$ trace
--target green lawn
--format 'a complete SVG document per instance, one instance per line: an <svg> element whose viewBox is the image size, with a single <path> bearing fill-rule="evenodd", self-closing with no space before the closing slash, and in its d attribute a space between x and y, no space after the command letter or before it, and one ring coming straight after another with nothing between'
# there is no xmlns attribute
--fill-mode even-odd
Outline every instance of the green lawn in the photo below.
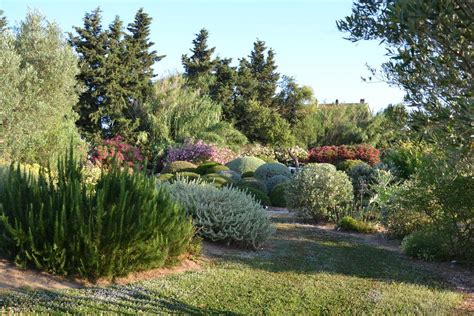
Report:
<svg viewBox="0 0 474 316"><path fill-rule="evenodd" d="M445 288L430 272L415 268L411 261L396 253L360 244L350 237L342 237L310 226L279 221L277 233L264 250L257 252L230 250L216 257L200 271L167 276L160 279L126 285L51 292L23 290L10 292L0 296L0 305L15 311L104 312L134 313L138 311L152 313L175 312L195 314L326 314L386 314L401 313L444 314L452 312L462 302L462 295Z"/></svg>

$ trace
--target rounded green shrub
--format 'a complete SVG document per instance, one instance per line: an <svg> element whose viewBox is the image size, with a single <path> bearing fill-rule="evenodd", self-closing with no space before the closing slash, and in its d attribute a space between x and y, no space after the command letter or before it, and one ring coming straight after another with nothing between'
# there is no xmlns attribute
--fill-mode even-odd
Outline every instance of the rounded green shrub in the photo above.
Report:
<svg viewBox="0 0 474 316"><path fill-rule="evenodd" d="M287 206L286 197L286 192L288 184L287 182L283 182L276 185L275 185L273 189L269 195L271 203L271 206L278 207L285 207Z"/></svg>
<svg viewBox="0 0 474 316"><path fill-rule="evenodd" d="M207 174L202 177L202 180L204 180L204 182L210 183L217 187L220 187L231 184L232 182L231 180L218 174Z"/></svg>
<svg viewBox="0 0 474 316"><path fill-rule="evenodd" d="M166 164L161 173L168 173L187 172L195 172L197 168L198 167L194 164L186 161L176 161Z"/></svg>
<svg viewBox="0 0 474 316"><path fill-rule="evenodd" d="M252 177L248 177L250 178L242 178L240 182L237 185L237 186L242 187L252 187L266 193L268 192L266 184L262 181Z"/></svg>
<svg viewBox="0 0 474 316"><path fill-rule="evenodd" d="M178 172L174 174L174 180L180 178L186 178L191 180L195 179L199 179L200 177L200 175L196 173L192 172Z"/></svg>
<svg viewBox="0 0 474 316"><path fill-rule="evenodd" d="M232 170L240 174L243 174L247 172L254 172L258 169L257 168L266 163L262 160L258 158L250 156L247 157L239 157L227 163L226 166L230 168Z"/></svg>
<svg viewBox="0 0 474 316"><path fill-rule="evenodd" d="M341 171L337 171L333 165L323 163L321 164L308 164L296 173L288 184L287 195L287 201L288 207L299 212L304 216L311 217L317 220L327 220L336 221L345 216L348 211L353 200L352 185L347 175Z"/></svg>
<svg viewBox="0 0 474 316"><path fill-rule="evenodd" d="M243 178L249 178L254 177L254 173L253 171L249 171L244 173L240 176Z"/></svg>
<svg viewBox="0 0 474 316"><path fill-rule="evenodd" d="M415 232L405 237L402 242L402 248L407 255L417 258L429 261L444 261L452 259L454 256L452 249L448 241L450 240L449 235L447 235L441 231L427 228Z"/></svg>
<svg viewBox="0 0 474 316"><path fill-rule="evenodd" d="M375 169L366 163L361 163L353 166L353 167L346 171L347 175L350 177L354 190L354 195L357 197L361 197L366 198L370 197L371 193L371 187L375 180L375 176L376 172Z"/></svg>
<svg viewBox="0 0 474 316"><path fill-rule="evenodd" d="M282 175L287 177L291 177L291 173L288 168L284 165L280 163L276 162L272 163L266 163L260 166L255 172L255 178L259 179L266 182L269 179L274 176L278 175Z"/></svg>
<svg viewBox="0 0 474 316"><path fill-rule="evenodd" d="M267 206L271 205L270 199L268 195L264 192L255 188L242 186L244 187L237 187L241 190L249 194L250 195L263 206Z"/></svg>
<svg viewBox="0 0 474 316"><path fill-rule="evenodd" d="M234 183L240 182L241 178L240 174L232 170L224 170L217 172L217 173L222 176L229 179L230 180Z"/></svg>
<svg viewBox="0 0 474 316"><path fill-rule="evenodd" d="M221 165L217 165L209 168L208 169L206 173L218 173L222 171L226 171L230 170L227 166Z"/></svg>
<svg viewBox="0 0 474 316"><path fill-rule="evenodd" d="M270 178L265 182L269 192L271 193L274 187L278 184L282 183L286 183L290 181L290 178L286 176L282 175L277 175Z"/></svg>
<svg viewBox="0 0 474 316"><path fill-rule="evenodd" d="M359 164L364 163L362 160L354 159L347 159L349 160L345 160L337 164L337 169L342 171L346 171Z"/></svg>
<svg viewBox="0 0 474 316"><path fill-rule="evenodd" d="M101 175L92 191L84 181L82 169L70 153L66 159L59 161L55 178L41 169L37 177L30 176L18 166L9 175L5 183L5 188L0 194L0 253L22 267L29 266L55 274L66 275L76 275L93 281L101 277L111 278L125 275L129 272L161 267L166 264L175 262L186 250L194 233L191 220L184 209L171 200L168 192L160 188L156 189L155 179L140 172L121 171L116 167Z"/></svg>
<svg viewBox="0 0 474 316"><path fill-rule="evenodd" d="M220 241L229 243L233 242L242 243L256 248L270 236L274 232L274 228L267 214L260 204L252 197L246 193L236 188L230 187L217 188L209 184L196 181L184 181L178 180L171 184L167 184L169 191L175 200L179 202L193 217L193 222L202 237L214 241Z"/></svg>
<svg viewBox="0 0 474 316"><path fill-rule="evenodd" d="M376 233L377 231L375 225L362 221L357 220L355 219L350 216L344 216L338 223L337 227L342 230L347 231L351 231L363 233Z"/></svg>
<svg viewBox="0 0 474 316"><path fill-rule="evenodd" d="M158 180L163 181L169 181L173 179L175 175L170 173L163 173L158 176Z"/></svg>
<svg viewBox="0 0 474 316"><path fill-rule="evenodd" d="M201 175L204 175L212 172L208 172L208 168L209 169L213 167L222 165L216 162L206 162L201 164L197 167L195 172Z"/></svg>

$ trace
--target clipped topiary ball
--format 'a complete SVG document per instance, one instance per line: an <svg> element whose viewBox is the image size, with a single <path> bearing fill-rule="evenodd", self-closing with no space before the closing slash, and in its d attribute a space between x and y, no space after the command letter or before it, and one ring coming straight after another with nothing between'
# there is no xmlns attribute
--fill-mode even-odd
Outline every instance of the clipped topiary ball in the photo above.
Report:
<svg viewBox="0 0 474 316"><path fill-rule="evenodd" d="M205 182L213 184L216 187L222 187L231 184L232 182L231 180L223 176L216 173L212 173L214 174L208 174L203 176L202 178Z"/></svg>
<svg viewBox="0 0 474 316"><path fill-rule="evenodd" d="M287 206L286 197L286 192L288 185L289 184L287 182L276 184L272 191L269 195L271 203L271 206L278 207L285 207Z"/></svg>
<svg viewBox="0 0 474 316"><path fill-rule="evenodd" d="M250 178L242 178L240 182L237 185L237 186L242 187L252 187L261 191L268 193L268 190L266 184L262 181L252 177L248 177Z"/></svg>
<svg viewBox="0 0 474 316"><path fill-rule="evenodd" d="M254 172L258 169L257 168L266 163L262 160L256 157L250 156L246 157L240 157L233 160L227 163L226 166L230 168L232 170L240 174L243 174L247 172Z"/></svg>
<svg viewBox="0 0 474 316"><path fill-rule="evenodd" d="M168 181L174 178L175 175L170 173L163 173L158 176L158 180L163 181Z"/></svg>
<svg viewBox="0 0 474 316"><path fill-rule="evenodd" d="M225 170L223 171L219 171L218 174L224 177L229 179L230 180L234 183L240 182L241 178L240 174L232 170Z"/></svg>
<svg viewBox="0 0 474 316"><path fill-rule="evenodd" d="M199 179L200 177L200 175L196 173L192 172L178 172L174 175L174 179L181 179L186 178L192 180Z"/></svg>
<svg viewBox="0 0 474 316"><path fill-rule="evenodd" d="M195 172L197 168L198 167L194 164L186 161L176 161L166 164L161 173L168 173L187 172Z"/></svg>
<svg viewBox="0 0 474 316"><path fill-rule="evenodd" d="M253 171L250 171L246 172L242 174L242 178L249 178L254 177L254 173Z"/></svg>
<svg viewBox="0 0 474 316"><path fill-rule="evenodd" d="M217 166L222 165L216 162L205 162L197 167L196 172L199 174L203 175L212 172L208 172L209 169L215 166Z"/></svg>
<svg viewBox="0 0 474 316"><path fill-rule="evenodd" d="M269 179L274 176L278 175L282 175L287 177L291 177L291 173L287 167L283 164L276 162L274 163L266 163L257 168L255 172L255 178L259 179L266 182Z"/></svg>
<svg viewBox="0 0 474 316"><path fill-rule="evenodd" d="M226 166L222 165L218 165L208 168L208 169L206 173L218 173L222 171L227 171L230 169Z"/></svg>
<svg viewBox="0 0 474 316"><path fill-rule="evenodd" d="M268 192L272 192L273 188L278 184L283 183L288 183L290 180L290 178L286 176L282 175L277 175L270 178L266 181L266 185L268 190Z"/></svg>

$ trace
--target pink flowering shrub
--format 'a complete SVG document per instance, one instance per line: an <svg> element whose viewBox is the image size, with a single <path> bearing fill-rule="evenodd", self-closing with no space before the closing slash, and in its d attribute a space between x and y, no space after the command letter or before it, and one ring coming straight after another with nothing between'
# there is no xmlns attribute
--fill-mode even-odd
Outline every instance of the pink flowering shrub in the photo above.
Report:
<svg viewBox="0 0 474 316"><path fill-rule="evenodd" d="M181 146L177 148L169 148L168 153L166 159L167 162L182 161L186 161L196 163L201 163L207 161L211 161L216 162L222 164L226 163L234 158L236 154L231 150L227 148L220 148L215 146L211 144L208 144L201 140L194 142L186 142Z"/></svg>
<svg viewBox="0 0 474 316"><path fill-rule="evenodd" d="M348 146L344 145L338 146L329 146L317 147L310 150L308 156L308 162L329 163L336 164L342 161L349 160L361 160L370 164L373 165L380 162L380 151L370 145L360 144L361 145Z"/></svg>
<svg viewBox="0 0 474 316"><path fill-rule="evenodd" d="M96 165L100 167L109 167L114 159L119 166L124 167L126 166L131 167L137 167L141 169L144 158L140 151L140 149L127 143L123 141L123 137L118 135L110 139L104 140L103 144L95 148L92 154L92 162Z"/></svg>

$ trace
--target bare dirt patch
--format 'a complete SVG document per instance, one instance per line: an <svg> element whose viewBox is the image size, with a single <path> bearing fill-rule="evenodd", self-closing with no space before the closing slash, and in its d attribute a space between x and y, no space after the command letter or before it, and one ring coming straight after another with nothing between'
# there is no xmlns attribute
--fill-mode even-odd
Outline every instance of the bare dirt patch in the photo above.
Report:
<svg viewBox="0 0 474 316"><path fill-rule="evenodd" d="M16 288L23 288L25 287L35 289L58 289L79 288L83 286L81 284L70 280L45 273L31 270L24 270L20 269L11 263L5 260L0 260L0 289L2 290Z"/></svg>
<svg viewBox="0 0 474 316"><path fill-rule="evenodd" d="M150 280L162 277L166 275L180 273L188 271L195 271L201 269L202 263L207 259L195 260L185 259L175 266L167 268L162 268L132 273L125 277L114 278L114 280L100 279L95 284L79 279L73 280L62 277L56 276L43 272L21 269L6 260L0 259L0 290L5 290L22 288L55 290L60 289L76 289L91 286L104 286L113 284L117 284L121 285L146 280Z"/></svg>

